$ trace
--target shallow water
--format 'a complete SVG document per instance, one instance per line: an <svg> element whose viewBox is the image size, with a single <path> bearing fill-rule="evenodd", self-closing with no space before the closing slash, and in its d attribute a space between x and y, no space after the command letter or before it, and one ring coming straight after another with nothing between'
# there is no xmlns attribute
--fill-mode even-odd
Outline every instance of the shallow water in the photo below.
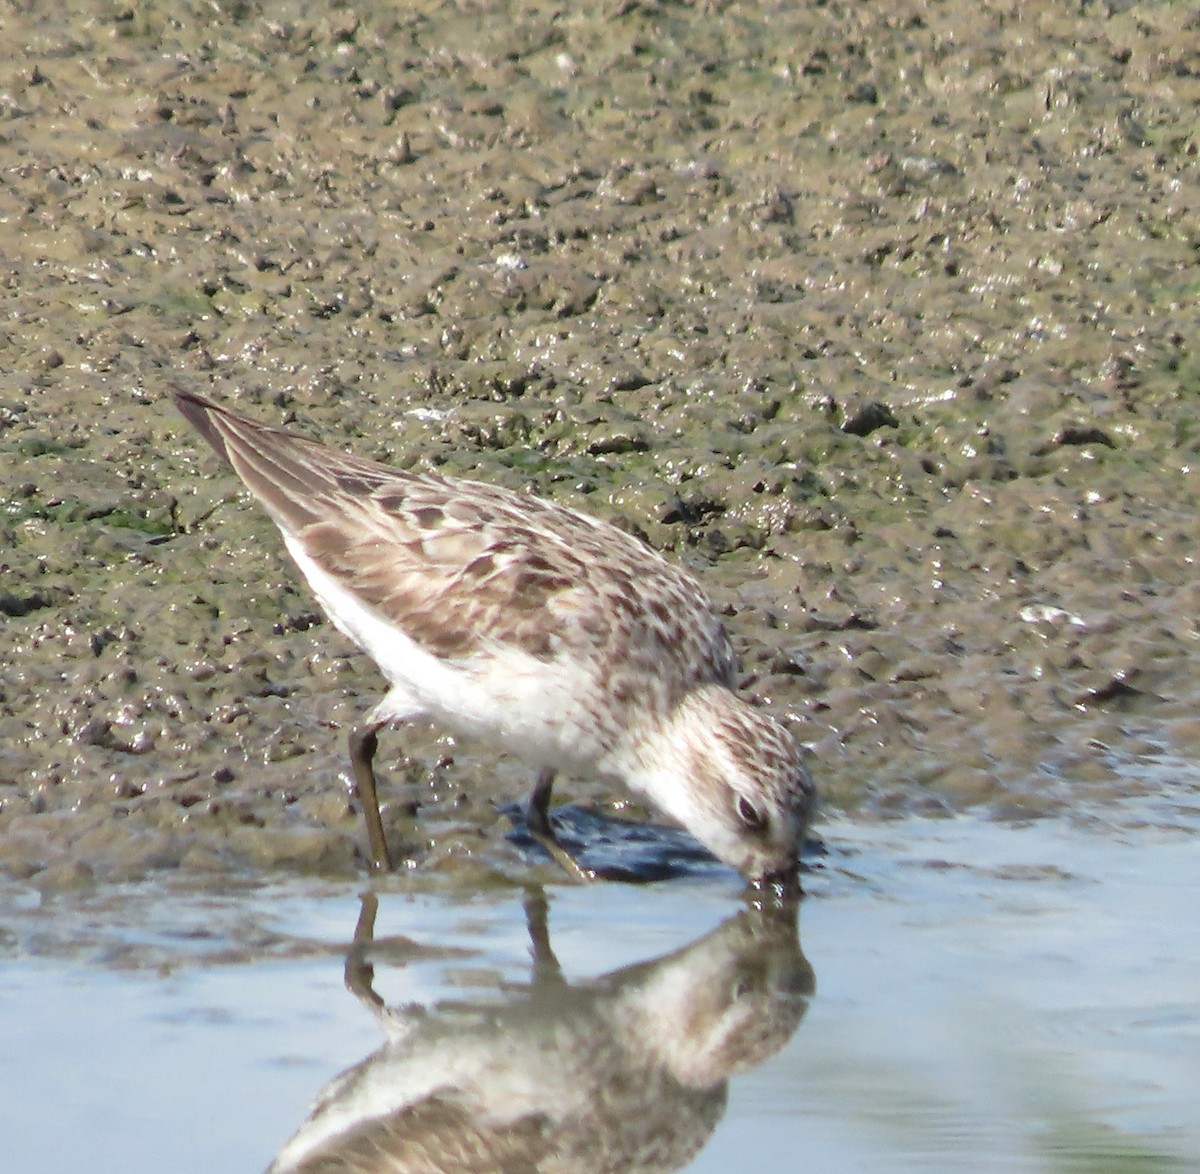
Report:
<svg viewBox="0 0 1200 1174"><path fill-rule="evenodd" d="M606 1070L578 1040L591 1040L602 1060L663 1037L697 1089L642 1064L642 1084L664 1098L685 1169L944 1170L1184 1170L1200 1165L1200 932L1193 914L1200 810L1194 775L1162 796L1012 827L967 816L875 823L826 822L830 854L808 881L799 935L816 986L793 942L738 936L753 917L724 876L640 887L612 884L547 890L540 987L530 988L530 924L537 925L537 898L510 891L472 898L380 891L373 952L375 990L394 1011L384 1023L343 984L344 962L362 907L355 887L297 882L213 895L140 885L47 903L15 888L4 894L0 972L0 1092L7 1168L46 1171L264 1169L305 1122L313 1098L340 1072L369 1059L364 1078L411 1093L412 1072L452 1071L464 1085L504 1063L507 1073L545 1072L557 1106L570 1101L569 1071L597 1104ZM626 1114L612 1147L619 1149L637 1116Z"/></svg>

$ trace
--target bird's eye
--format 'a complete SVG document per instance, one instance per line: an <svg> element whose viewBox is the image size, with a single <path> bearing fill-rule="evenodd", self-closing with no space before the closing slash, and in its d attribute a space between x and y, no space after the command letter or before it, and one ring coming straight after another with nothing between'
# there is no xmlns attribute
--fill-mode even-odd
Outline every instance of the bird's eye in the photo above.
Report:
<svg viewBox="0 0 1200 1174"><path fill-rule="evenodd" d="M755 831L760 831L766 827L767 821L765 814L745 797L739 795L736 802L736 811L739 818L746 827Z"/></svg>

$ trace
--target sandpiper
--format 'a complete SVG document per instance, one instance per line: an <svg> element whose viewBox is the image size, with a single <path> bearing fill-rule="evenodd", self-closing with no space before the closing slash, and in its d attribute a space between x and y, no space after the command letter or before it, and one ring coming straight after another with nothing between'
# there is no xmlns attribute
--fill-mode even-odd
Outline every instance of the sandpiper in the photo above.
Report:
<svg viewBox="0 0 1200 1174"><path fill-rule="evenodd" d="M372 658L390 684L386 694L349 735L350 756L375 870L393 868L380 815L373 759L382 727L426 716L457 735L482 739L529 762L539 771L525 807L530 830L569 871L588 875L557 842L548 813L552 784L559 771L622 783L684 826L713 853L757 885L795 886L800 848L814 803L814 790L796 741L781 723L735 694L735 661L728 635L695 577L611 524L533 496L466 480L398 470L262 423L191 392L172 395L180 411L261 502L282 533L287 548L332 623Z"/></svg>

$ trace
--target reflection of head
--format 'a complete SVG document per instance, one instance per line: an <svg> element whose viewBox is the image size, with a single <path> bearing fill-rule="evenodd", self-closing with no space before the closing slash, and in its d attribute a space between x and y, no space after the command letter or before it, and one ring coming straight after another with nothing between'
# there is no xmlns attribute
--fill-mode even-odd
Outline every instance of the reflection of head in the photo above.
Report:
<svg viewBox="0 0 1200 1174"><path fill-rule="evenodd" d="M762 1063L782 1047L799 1026L815 988L814 973L799 945L795 909L747 909L678 954L647 964L639 1004L648 1021L643 1037L681 1081L698 1086L722 1080Z"/></svg>

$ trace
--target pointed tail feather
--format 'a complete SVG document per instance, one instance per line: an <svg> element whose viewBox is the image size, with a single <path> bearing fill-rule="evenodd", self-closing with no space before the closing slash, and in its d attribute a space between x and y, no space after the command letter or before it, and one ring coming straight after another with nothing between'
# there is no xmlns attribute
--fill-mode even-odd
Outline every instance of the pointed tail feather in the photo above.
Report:
<svg viewBox="0 0 1200 1174"><path fill-rule="evenodd" d="M397 471L377 463L346 455L308 438L264 424L195 393L177 389L171 395L180 412L222 459L228 463L281 527L292 534L329 513L329 507L353 494L367 492L397 477Z"/></svg>

